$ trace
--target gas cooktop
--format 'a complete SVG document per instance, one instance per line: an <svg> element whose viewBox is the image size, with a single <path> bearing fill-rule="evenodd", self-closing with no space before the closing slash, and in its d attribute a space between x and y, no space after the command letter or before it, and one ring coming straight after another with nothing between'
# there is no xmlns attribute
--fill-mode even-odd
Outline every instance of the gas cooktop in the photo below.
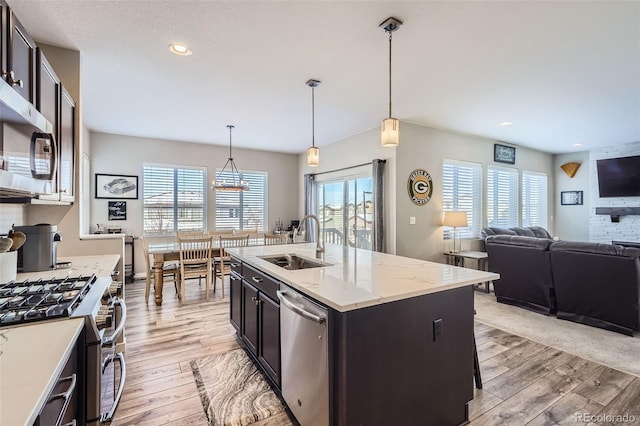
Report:
<svg viewBox="0 0 640 426"><path fill-rule="evenodd" d="M42 280L27 280L20 282L11 282L4 284L0 284L0 326L6 326L62 317L69 317L79 305L97 279L95 274L89 276L81 276Z"/></svg>

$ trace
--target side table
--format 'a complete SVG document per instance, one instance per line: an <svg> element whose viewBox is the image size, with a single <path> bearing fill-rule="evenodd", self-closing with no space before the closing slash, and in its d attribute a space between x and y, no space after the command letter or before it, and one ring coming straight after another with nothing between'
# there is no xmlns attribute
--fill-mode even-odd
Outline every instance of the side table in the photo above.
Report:
<svg viewBox="0 0 640 426"><path fill-rule="evenodd" d="M488 256L486 252L474 251L461 251L457 253L449 252L442 252L445 256L446 262L448 264L461 267L465 267L465 259L472 259L477 261L478 269L485 271L487 270L487 262ZM490 292L490 282L488 281L480 284L485 284L485 292L488 293Z"/></svg>

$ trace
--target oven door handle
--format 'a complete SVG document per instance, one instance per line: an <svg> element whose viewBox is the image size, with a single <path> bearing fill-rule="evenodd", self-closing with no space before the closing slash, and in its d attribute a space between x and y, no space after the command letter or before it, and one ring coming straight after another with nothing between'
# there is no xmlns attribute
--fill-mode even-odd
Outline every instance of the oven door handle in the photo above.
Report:
<svg viewBox="0 0 640 426"><path fill-rule="evenodd" d="M58 399L64 399L64 403L55 423L56 426L61 426L63 418L66 412L72 396L76 388L77 378L76 374L72 374L71 376L60 379L58 383L66 381L71 381L69 386L65 392L60 393L53 395L48 399L47 403L54 401Z"/></svg>
<svg viewBox="0 0 640 426"><path fill-rule="evenodd" d="M103 375L105 370L109 363L113 362L114 360L118 360L120 364L120 377L118 390L114 400L113 404L110 409L107 413L101 413L100 420L101 423L110 423L115 415L115 412L120 401L124 387L125 380L126 376L126 365L123 353L119 352L116 354L110 354L105 360L102 366Z"/></svg>
<svg viewBox="0 0 640 426"><path fill-rule="evenodd" d="M113 299L113 306L120 306L121 310L121 317L117 327L114 331L113 334L101 340L101 347L111 347L121 334L124 329L127 315L127 311L125 301L119 298L115 297Z"/></svg>

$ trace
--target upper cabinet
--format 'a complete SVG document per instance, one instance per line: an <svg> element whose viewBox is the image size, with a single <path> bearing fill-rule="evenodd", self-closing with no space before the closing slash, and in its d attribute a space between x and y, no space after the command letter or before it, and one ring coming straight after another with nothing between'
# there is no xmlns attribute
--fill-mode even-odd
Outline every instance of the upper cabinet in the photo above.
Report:
<svg viewBox="0 0 640 426"><path fill-rule="evenodd" d="M11 9L5 5L2 12L6 14L7 31L5 36L6 40L5 46L6 50L6 67L3 68L3 77L7 83L15 89L23 97L32 104L36 104L35 64L36 52L36 44L28 34Z"/></svg>
<svg viewBox="0 0 640 426"><path fill-rule="evenodd" d="M74 164L75 130L75 102L64 87L61 85L60 111L59 134L58 140L59 142L59 183L60 201L73 202L74 198L75 169Z"/></svg>

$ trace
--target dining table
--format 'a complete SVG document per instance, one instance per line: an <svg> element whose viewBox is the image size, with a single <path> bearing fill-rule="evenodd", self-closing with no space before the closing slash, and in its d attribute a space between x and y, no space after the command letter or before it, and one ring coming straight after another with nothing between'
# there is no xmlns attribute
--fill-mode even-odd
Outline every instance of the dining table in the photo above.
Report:
<svg viewBox="0 0 640 426"><path fill-rule="evenodd" d="M163 286L164 282L163 275L163 268L166 262L174 262L180 260L180 250L177 237L158 237L148 239L149 253L153 259L152 271L153 271L154 284L155 304L158 306L162 305L163 295ZM221 252L218 238L213 238L212 258L219 257ZM263 239L255 238L249 238L249 245L261 245Z"/></svg>
<svg viewBox="0 0 640 426"><path fill-rule="evenodd" d="M153 259L153 263L152 267L154 283L155 304L158 306L162 305L163 295L163 286L164 282L163 275L163 268L166 262L174 262L180 260L180 250L177 238L167 238L148 238L149 252ZM220 256L220 246L215 244L219 243L214 239L214 245L212 248L212 258Z"/></svg>

